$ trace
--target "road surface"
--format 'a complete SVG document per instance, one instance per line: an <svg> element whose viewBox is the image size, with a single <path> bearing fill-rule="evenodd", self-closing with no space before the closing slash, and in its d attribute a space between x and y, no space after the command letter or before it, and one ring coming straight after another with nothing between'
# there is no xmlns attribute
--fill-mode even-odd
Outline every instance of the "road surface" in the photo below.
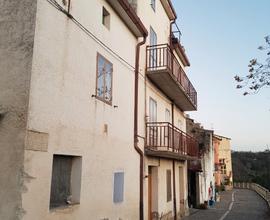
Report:
<svg viewBox="0 0 270 220"><path fill-rule="evenodd" d="M184 220L270 220L270 214L269 209L266 202L255 192L250 190L238 189L232 191L228 191L221 194L221 201L215 204L215 206L206 210L198 210L192 209L190 216L184 218Z"/></svg>

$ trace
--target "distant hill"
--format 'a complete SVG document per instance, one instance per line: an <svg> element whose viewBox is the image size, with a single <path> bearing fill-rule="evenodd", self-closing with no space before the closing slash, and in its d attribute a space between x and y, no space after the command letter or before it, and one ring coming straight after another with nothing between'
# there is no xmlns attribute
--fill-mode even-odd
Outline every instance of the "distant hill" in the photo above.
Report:
<svg viewBox="0 0 270 220"><path fill-rule="evenodd" d="M264 187L269 189L270 191L270 151L265 151L263 152L232 152L232 158L233 176L234 182L252 182L257 183Z"/></svg>

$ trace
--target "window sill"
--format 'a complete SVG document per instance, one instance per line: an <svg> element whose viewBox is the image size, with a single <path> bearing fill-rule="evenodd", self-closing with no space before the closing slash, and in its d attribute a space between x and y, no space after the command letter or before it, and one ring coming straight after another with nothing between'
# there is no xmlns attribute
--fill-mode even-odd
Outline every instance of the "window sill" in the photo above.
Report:
<svg viewBox="0 0 270 220"><path fill-rule="evenodd" d="M96 99L102 102L111 106L112 106L112 101L107 101L97 96L95 96Z"/></svg>
<svg viewBox="0 0 270 220"><path fill-rule="evenodd" d="M50 213L67 213L73 211L73 210L78 208L80 204L81 203L72 203L74 204L66 205L65 205L57 207L50 208Z"/></svg>

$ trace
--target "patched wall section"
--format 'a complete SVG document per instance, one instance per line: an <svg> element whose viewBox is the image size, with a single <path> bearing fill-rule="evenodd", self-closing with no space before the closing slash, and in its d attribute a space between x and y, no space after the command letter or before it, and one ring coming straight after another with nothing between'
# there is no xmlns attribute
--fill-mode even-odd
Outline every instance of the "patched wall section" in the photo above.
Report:
<svg viewBox="0 0 270 220"><path fill-rule="evenodd" d="M46 133L41 132L37 131L29 130L27 131L26 140L25 148L26 150L41 151L46 152L48 149L48 141L49 135Z"/></svg>
<svg viewBox="0 0 270 220"><path fill-rule="evenodd" d="M23 182L23 166L24 144L27 112L27 108L29 97L29 89L32 60L34 37L36 6L36 0L5 0L0 2L0 25L1 29L0 34L0 74L1 78L0 83L0 177L0 219L11 220L21 219L24 213L21 207L21 194Z"/></svg>

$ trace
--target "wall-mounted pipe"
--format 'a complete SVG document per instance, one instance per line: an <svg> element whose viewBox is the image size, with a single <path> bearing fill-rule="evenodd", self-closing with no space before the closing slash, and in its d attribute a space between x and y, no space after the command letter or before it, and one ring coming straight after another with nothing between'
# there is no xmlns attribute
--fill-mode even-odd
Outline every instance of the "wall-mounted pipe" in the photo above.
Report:
<svg viewBox="0 0 270 220"><path fill-rule="evenodd" d="M177 213L176 198L176 187L175 172L175 160L172 161L173 177L173 202L174 216L174 220L177 220ZM174 126L174 104L172 101L171 105L172 117L172 126ZM172 142L173 140L173 146L174 144L174 133L172 138L173 138Z"/></svg>
<svg viewBox="0 0 270 220"><path fill-rule="evenodd" d="M140 48L144 43L145 45L147 35L145 35L142 41L137 44L136 49L135 69L135 79L134 106L134 147L140 157L140 167L139 178L140 184L139 207L139 219L142 220L144 219L144 210L143 195L143 191L144 171L143 166L144 158L144 154L142 150L138 147L138 93L139 73L139 64L140 52Z"/></svg>

